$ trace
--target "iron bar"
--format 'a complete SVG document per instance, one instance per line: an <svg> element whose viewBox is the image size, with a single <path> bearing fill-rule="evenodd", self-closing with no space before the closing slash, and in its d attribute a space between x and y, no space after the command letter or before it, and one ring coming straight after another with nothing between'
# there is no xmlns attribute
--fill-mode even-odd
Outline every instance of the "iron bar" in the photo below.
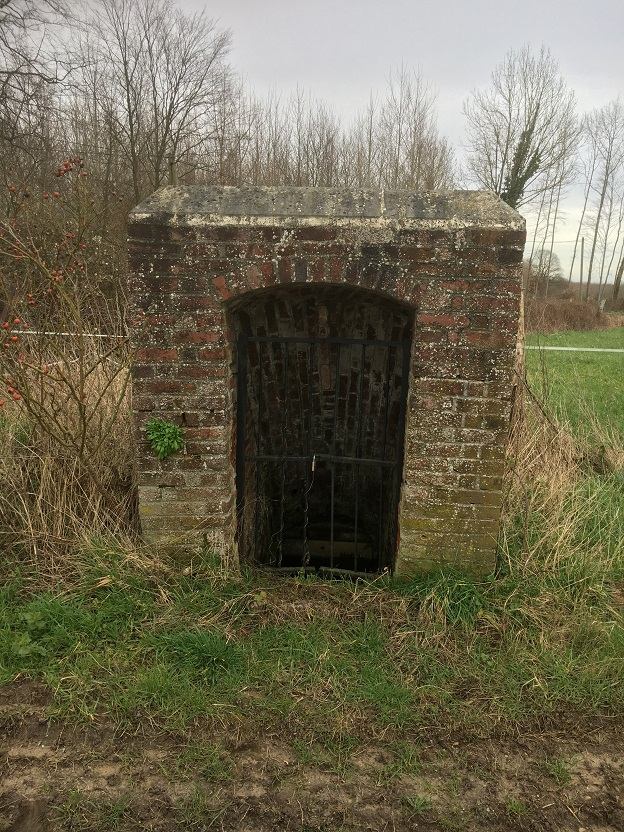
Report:
<svg viewBox="0 0 624 832"><path fill-rule="evenodd" d="M367 458L347 457L338 455L334 456L330 454L311 454L309 455L277 455L273 454L257 455L248 455L245 460L249 462L266 461L273 461L278 462L284 459L288 462L312 462L313 457L318 461L329 462L333 461L348 464L356 464L377 466L394 469L396 466L396 460L383 460Z"/></svg>
<svg viewBox="0 0 624 832"><path fill-rule="evenodd" d="M312 462L313 457L316 457L317 462L343 462L349 465L372 465L379 466L383 468L396 468L396 462L392 459L370 459L366 456L359 459L355 456L332 456L332 454L311 454L310 455L304 454L299 455L295 454L262 454L259 456L252 454L246 457L247 462L280 462L284 459L288 462Z"/></svg>
<svg viewBox="0 0 624 832"><path fill-rule="evenodd" d="M361 347L358 400L358 408L356 442L356 458L359 460L361 452L361 440L363 416L363 390L366 360L366 345L364 342ZM358 462L355 467L355 503L354 526L354 561L353 570L357 572L358 552L358 531L359 509L360 487L360 467Z"/></svg>
<svg viewBox="0 0 624 832"><path fill-rule="evenodd" d="M263 418L263 377L264 347L263 343L259 341L259 369L258 404L257 437L257 446L258 456L260 456ZM255 479L254 527L254 552L257 557L258 554L258 541L260 524L258 515L260 487L260 467L256 464Z"/></svg>
<svg viewBox="0 0 624 832"><path fill-rule="evenodd" d="M247 342L245 334L241 333L238 339L237 406L237 422L236 461L237 513L239 520L239 541L242 551L245 551L244 498L245 492L246 440L247 432L246 428L247 406Z"/></svg>
<svg viewBox="0 0 624 832"><path fill-rule="evenodd" d="M384 383L384 407L383 430L383 439L381 453L382 460L385 461L386 457L389 417L390 385L390 375L391 365L394 370L396 362L396 349L388 347L386 351L386 361ZM383 471L380 467L380 494L379 505L380 519L379 517L380 532L379 569L381 569L383 547L382 543L383 531L382 526L383 504ZM395 361L390 361L392 357Z"/></svg>
<svg viewBox="0 0 624 832"><path fill-rule="evenodd" d="M289 343L314 344L366 345L373 345L395 347L402 347L405 341L385 341L374 339L359 339L324 337L314 337L294 336L290 337L274 336L248 336L249 341L257 343Z"/></svg>
<svg viewBox="0 0 624 832"><path fill-rule="evenodd" d="M285 452L287 448L285 429L286 419L289 403L289 345L285 343L284 366L284 402L281 415L281 427L282 449ZM286 464L284 453L281 463L281 489L280 512L280 524L278 546L278 566L282 566L283 550L284 516L285 492Z"/></svg>
<svg viewBox="0 0 624 832"><path fill-rule="evenodd" d="M306 565L309 561L309 554L307 544L307 534L309 518L309 499L310 491L314 482L315 464L315 458L313 455L310 472L307 463L305 466L305 488L303 538L303 564ZM308 343L308 380L308 427L306 441L307 458L310 459L312 433L313 427L313 397L312 393L313 377L313 366L314 342L313 340Z"/></svg>

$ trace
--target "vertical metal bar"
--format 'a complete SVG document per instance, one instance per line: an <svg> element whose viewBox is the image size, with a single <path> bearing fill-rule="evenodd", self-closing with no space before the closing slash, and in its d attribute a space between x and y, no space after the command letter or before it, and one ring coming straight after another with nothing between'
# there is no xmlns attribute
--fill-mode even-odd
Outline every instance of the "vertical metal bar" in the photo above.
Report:
<svg viewBox="0 0 624 832"><path fill-rule="evenodd" d="M386 458L387 441L389 421L390 383L391 361L391 350L397 349L386 345L386 356L384 386L384 404L383 427L383 437L381 458L384 462ZM380 544L378 560L379 565L378 567L381 572L383 561L388 557L383 544L383 486L384 470L382 466L380 469L379 526L379 536ZM386 535L386 539L392 539L392 528L389 535ZM389 521L392 527L393 522L390 516Z"/></svg>
<svg viewBox="0 0 624 832"><path fill-rule="evenodd" d="M340 393L340 370L341 348L341 344L336 344L336 357L335 376L334 399L333 427L332 436L332 463L331 474L330 537L330 568L334 568L334 544L335 522L335 480L336 464L335 460L336 454L337 430L337 418Z"/></svg>
<svg viewBox="0 0 624 832"><path fill-rule="evenodd" d="M286 433L285 428L289 402L289 345L287 341L284 344L285 351L284 360L284 401L281 414L281 432L282 450L281 473L280 514L280 523L278 548L278 566L282 566L283 552L284 514L285 490L286 462L285 458L287 454L286 439Z"/></svg>
<svg viewBox="0 0 624 832"><path fill-rule="evenodd" d="M382 461L385 461L386 457L387 438L389 421L389 404L390 382L390 358L391 350L397 350L387 345L386 350L387 356L385 378L385 397L384 420L383 440L382 449Z"/></svg>
<svg viewBox="0 0 624 832"><path fill-rule="evenodd" d="M242 332L238 338L237 351L237 425L236 448L236 478L237 500L237 512L239 523L238 537L239 553L245 554L244 541L245 534L244 521L245 486L245 474L246 462L245 457L246 435L247 387L247 336Z"/></svg>
<svg viewBox="0 0 624 832"><path fill-rule="evenodd" d="M383 549L383 481L384 469L381 464L379 467L379 502L378 539L378 564L377 568L380 573L382 571Z"/></svg>
<svg viewBox="0 0 624 832"><path fill-rule="evenodd" d="M308 370L308 424L307 447L307 456L311 456L311 442L313 427L313 372L314 350L314 343L309 343L308 356L309 363Z"/></svg>
<svg viewBox="0 0 624 832"><path fill-rule="evenodd" d="M264 416L263 411L264 399L263 376L264 350L264 344L261 340L258 344L259 362L259 378L258 401L258 416L257 439L257 455L260 457L261 453L262 421Z"/></svg>
<svg viewBox="0 0 624 832"><path fill-rule="evenodd" d="M311 441L313 426L313 395L312 391L313 379L313 371L314 341L308 344L308 427L306 439L305 480L304 518L303 539L303 560L305 566L309 561L309 556L307 542L307 536L309 517L309 496L310 490L314 481L314 463L311 457Z"/></svg>
<svg viewBox="0 0 624 832"><path fill-rule="evenodd" d="M409 377L411 350L411 340L404 340L402 350L401 385L396 464L395 487L396 491L394 503L393 521L394 525L393 532L393 551L391 568L394 567L398 534L398 521L399 503L401 496L401 488L403 477L406 413L409 388Z"/></svg>
<svg viewBox="0 0 624 832"><path fill-rule="evenodd" d="M365 365L365 357L366 345L362 343L361 350L360 373L357 407L358 413L356 448L356 459L361 458L361 440L363 413L363 389ZM355 501L354 534L354 564L353 569L357 572L358 548L358 531L359 509L360 466L356 461Z"/></svg>
<svg viewBox="0 0 624 832"><path fill-rule="evenodd" d="M258 402L257 446L257 456L260 457L261 453L262 426L263 420L263 380L264 346L263 342L259 342L258 346L259 360L259 379ZM254 549L253 556L255 560L259 557L258 547L258 540L260 523L258 516L260 481L260 460L255 461L255 494L254 517Z"/></svg>

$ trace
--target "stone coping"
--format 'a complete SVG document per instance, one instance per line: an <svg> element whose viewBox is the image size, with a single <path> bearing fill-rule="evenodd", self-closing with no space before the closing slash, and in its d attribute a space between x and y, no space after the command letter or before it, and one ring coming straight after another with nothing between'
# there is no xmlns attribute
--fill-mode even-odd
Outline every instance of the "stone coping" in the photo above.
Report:
<svg viewBox="0 0 624 832"><path fill-rule="evenodd" d="M194 185L181 187L163 187L137 206L130 215L130 223L160 223L184 226L238 224L265 224L267 218L278 224L320 224L328 221L369 220L392 221L418 227L434 227L441 225L458 228L487 227L524 228L524 220L493 193L488 191L394 191L363 189L317 188L306 187L212 186Z"/></svg>

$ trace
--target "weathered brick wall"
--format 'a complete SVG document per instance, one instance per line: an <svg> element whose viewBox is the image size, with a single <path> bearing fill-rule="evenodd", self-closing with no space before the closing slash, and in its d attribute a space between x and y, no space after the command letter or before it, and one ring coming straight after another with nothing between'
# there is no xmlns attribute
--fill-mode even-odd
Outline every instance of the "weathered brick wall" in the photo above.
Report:
<svg viewBox="0 0 624 832"><path fill-rule="evenodd" d="M235 312L249 297L248 309L270 289L338 284L366 290L404 305L414 330L396 570L418 569L449 561L483 573L494 565L520 297L520 272L525 233L521 217L485 191L435 194L352 192L326 188L165 188L133 210L129 235L133 320L141 340L133 373L133 399L137 425L141 521L146 539L166 544L185 533L206 534L212 547L235 558L236 514L235 449ZM159 463L144 438L144 425L154 415L186 427L186 450Z"/></svg>

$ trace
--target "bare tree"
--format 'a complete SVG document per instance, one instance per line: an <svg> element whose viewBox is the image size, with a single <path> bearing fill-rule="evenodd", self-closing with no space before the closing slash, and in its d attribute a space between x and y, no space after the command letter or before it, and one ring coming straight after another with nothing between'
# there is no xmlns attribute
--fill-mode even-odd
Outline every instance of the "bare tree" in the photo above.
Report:
<svg viewBox="0 0 624 832"><path fill-rule="evenodd" d="M624 107L618 98L603 107L593 111L585 118L583 126L586 152L589 158L587 168L592 172L586 187L589 200L589 209L581 221L591 232L591 245L585 294L588 298L593 271L597 258L601 261L600 270L600 282L602 283L607 253L621 214L624 197ZM621 218L618 227L621 229Z"/></svg>
<svg viewBox="0 0 624 832"><path fill-rule="evenodd" d="M475 90L464 104L464 113L467 119L469 143L467 163L470 178L481 187L492 190L512 207L535 203L544 192L553 188L564 189L574 178L574 159L579 128L575 112L575 98L559 73L558 63L544 46L536 57L528 46L518 51L511 50L493 72L491 87L485 90Z"/></svg>
<svg viewBox="0 0 624 832"><path fill-rule="evenodd" d="M66 78L69 68L58 59L59 50L53 48L63 26L64 0L0 0L0 164L7 184L28 181L45 165L52 137L57 125L54 100L55 88Z"/></svg>
<svg viewBox="0 0 624 832"><path fill-rule="evenodd" d="M49 29L61 21L65 6L63 0L0 0L0 99L22 101L26 79L53 83L59 80L59 72L63 71L58 59L51 54L49 38Z"/></svg>
<svg viewBox="0 0 624 832"><path fill-rule="evenodd" d="M115 141L123 150L131 171L133 195L135 202L161 185L168 174L168 158L187 154L207 138L205 116L222 90L222 75L228 71L224 61L230 42L230 32L219 29L203 12L190 15L181 11L169 0L101 0L101 11L90 23L91 40L82 50L95 57L99 67L97 96L104 121L111 126ZM87 88L93 81L93 74L85 79Z"/></svg>
<svg viewBox="0 0 624 832"><path fill-rule="evenodd" d="M613 303L617 301L623 276L624 276L624 240L620 246L619 257L619 262L614 281L613 296Z"/></svg>
<svg viewBox="0 0 624 832"><path fill-rule="evenodd" d="M452 187L455 177L454 153L448 142L438 133L434 91L422 76L400 67L398 72L389 76L385 97L379 100L372 97L366 109L357 119L349 138L350 154L355 163L356 174L351 184L361 187L408 188L419 189L447 189Z"/></svg>
<svg viewBox="0 0 624 832"><path fill-rule="evenodd" d="M527 294L548 296L550 287L555 284L562 284L564 280L564 275L558 255L549 247L536 249L530 258L524 261L524 270L525 286Z"/></svg>

